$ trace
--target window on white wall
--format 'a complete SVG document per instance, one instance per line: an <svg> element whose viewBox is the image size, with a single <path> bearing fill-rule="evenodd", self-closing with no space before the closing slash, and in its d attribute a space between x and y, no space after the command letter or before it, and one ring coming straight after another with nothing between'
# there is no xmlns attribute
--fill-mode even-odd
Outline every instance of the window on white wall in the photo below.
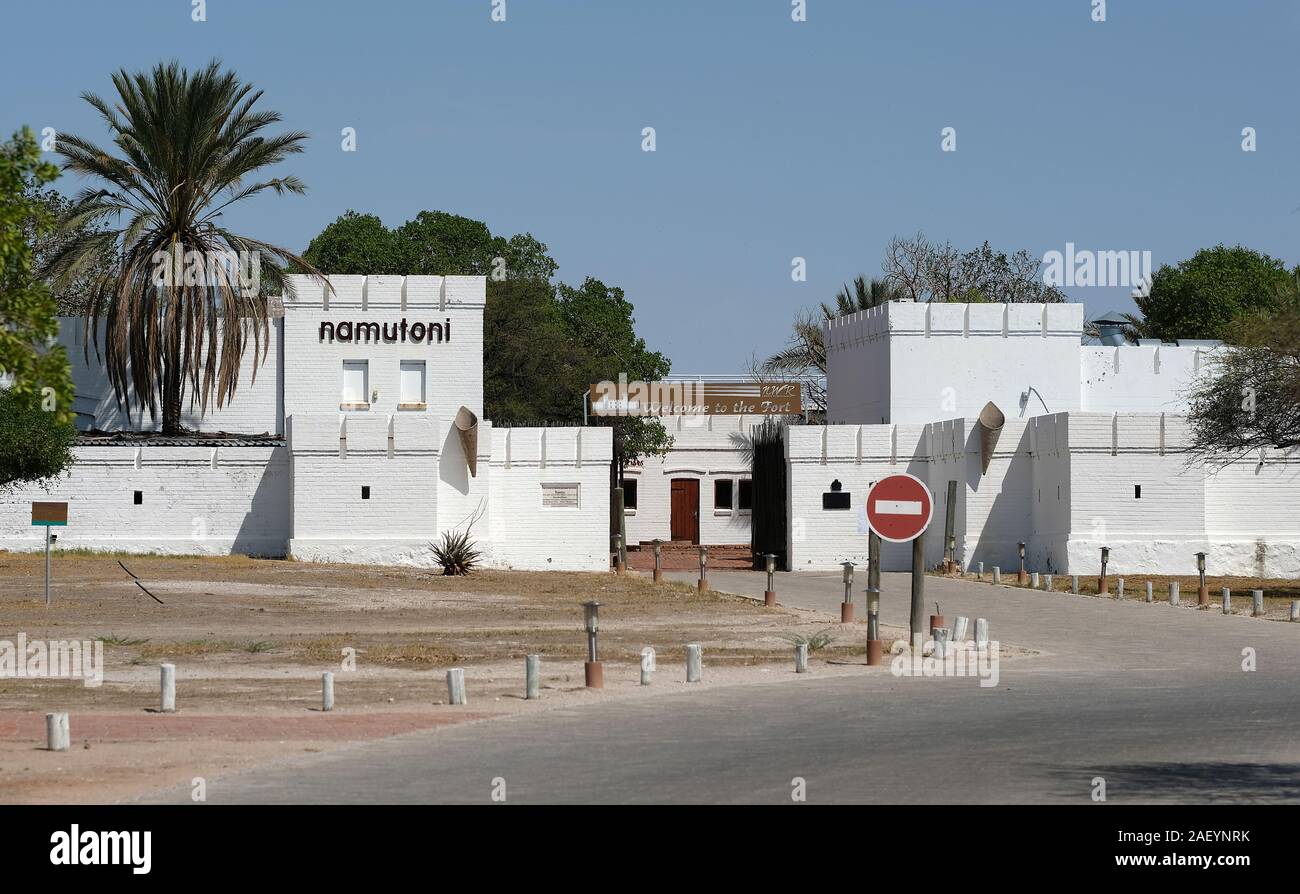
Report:
<svg viewBox="0 0 1300 894"><path fill-rule="evenodd" d="M714 481L714 506L715 510L721 510L730 511L733 507L733 483L731 479L718 479Z"/></svg>
<svg viewBox="0 0 1300 894"><path fill-rule="evenodd" d="M364 360L343 360L341 406L345 409L365 409L369 407L368 370L368 361Z"/></svg>
<svg viewBox="0 0 1300 894"><path fill-rule="evenodd" d="M399 409L424 409L426 405L426 365L424 360L402 360L400 366Z"/></svg>
<svg viewBox="0 0 1300 894"><path fill-rule="evenodd" d="M741 513L752 511L753 493L753 482L749 479L743 479L738 482L737 499L737 508Z"/></svg>

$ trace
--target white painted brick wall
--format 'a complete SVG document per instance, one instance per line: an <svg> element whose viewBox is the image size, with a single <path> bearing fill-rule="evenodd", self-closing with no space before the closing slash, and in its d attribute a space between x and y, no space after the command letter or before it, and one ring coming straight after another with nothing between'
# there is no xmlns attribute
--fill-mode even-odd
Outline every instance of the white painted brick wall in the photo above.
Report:
<svg viewBox="0 0 1300 894"><path fill-rule="evenodd" d="M59 547L163 554L228 554L233 552L277 556L285 554L289 525L289 461L285 447L223 447L216 450L216 469L210 447L140 447L140 468L136 468L137 447L77 447L75 464L65 475L51 482L48 491L38 487L25 487L0 496L0 548L18 550L43 549L44 530L30 526L30 502L41 500L68 501L70 525L56 530ZM142 491L142 505L134 505L133 492Z"/></svg>

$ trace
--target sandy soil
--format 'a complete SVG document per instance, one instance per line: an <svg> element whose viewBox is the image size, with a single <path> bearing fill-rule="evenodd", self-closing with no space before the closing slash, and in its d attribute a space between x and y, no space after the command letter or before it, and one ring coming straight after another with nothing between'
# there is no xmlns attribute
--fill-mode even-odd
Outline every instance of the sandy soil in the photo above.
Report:
<svg viewBox="0 0 1300 894"><path fill-rule="evenodd" d="M632 575L496 572L447 579L419 569L308 564L277 560L119 557L163 605L143 592L112 556L65 555L56 557L53 605L44 606L41 556L0 553L0 640L104 640L104 682L96 688L71 679L0 678L0 802L112 801L299 754L450 723L481 722L503 713L534 711L617 698L650 698L685 687L685 644L698 641L704 648L706 687L794 679L791 638L827 631L832 640L809 661L813 675L887 673L864 665L865 624L842 626L825 613L763 606L751 600ZM585 648L581 602L600 600L600 646L607 688L596 692L583 687ZM69 711L72 750L56 753L45 750L44 712ZM177 714L157 714L160 662L177 665ZM453 665L466 668L468 706L446 705L445 670ZM542 655L543 693L537 702L523 699L525 655ZM656 648L658 669L651 687L639 686L639 654L646 645ZM336 711L320 711L320 678L326 669L335 673ZM344 665L345 650L354 650L355 668ZM904 635L902 630L885 629L887 640Z"/></svg>

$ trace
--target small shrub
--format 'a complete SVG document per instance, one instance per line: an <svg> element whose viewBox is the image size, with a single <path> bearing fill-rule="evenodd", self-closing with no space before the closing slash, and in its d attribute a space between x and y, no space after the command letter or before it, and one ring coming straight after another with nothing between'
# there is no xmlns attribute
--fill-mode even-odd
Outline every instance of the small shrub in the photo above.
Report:
<svg viewBox="0 0 1300 894"><path fill-rule="evenodd" d="M809 635L793 634L782 634L782 638L796 645L807 644L809 653L814 653L830 645L833 639L830 627L826 629Z"/></svg>
<svg viewBox="0 0 1300 894"><path fill-rule="evenodd" d="M448 531L443 533L438 542L430 544L436 560L444 576L455 576L468 575L478 564L482 556L477 547L477 542L471 538L471 531L468 527L462 531Z"/></svg>

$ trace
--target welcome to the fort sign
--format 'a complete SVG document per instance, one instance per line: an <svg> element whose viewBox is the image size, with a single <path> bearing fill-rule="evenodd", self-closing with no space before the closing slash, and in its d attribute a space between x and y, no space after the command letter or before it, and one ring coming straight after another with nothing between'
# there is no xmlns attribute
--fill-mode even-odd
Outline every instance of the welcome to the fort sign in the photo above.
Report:
<svg viewBox="0 0 1300 894"><path fill-rule="evenodd" d="M632 382L622 379L618 382L608 381L591 386L590 397L592 412L598 416L728 415L797 415L802 414L801 387L799 382L764 383L760 382L694 382L690 381Z"/></svg>

